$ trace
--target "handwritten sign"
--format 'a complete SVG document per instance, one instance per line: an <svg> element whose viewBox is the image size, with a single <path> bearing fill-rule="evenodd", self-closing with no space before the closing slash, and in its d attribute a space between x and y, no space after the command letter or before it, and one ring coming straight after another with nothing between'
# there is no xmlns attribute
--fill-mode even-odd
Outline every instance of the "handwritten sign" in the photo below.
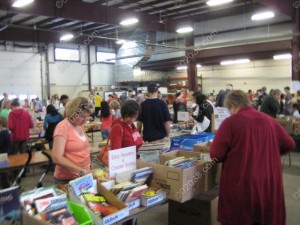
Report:
<svg viewBox="0 0 300 225"><path fill-rule="evenodd" d="M113 177L118 173L122 172L136 169L136 146L132 146L130 147L124 148L111 151L108 152L109 168L109 177Z"/></svg>
<svg viewBox="0 0 300 225"><path fill-rule="evenodd" d="M217 107L215 108L214 109L214 129L215 131L218 130L221 124L226 118L230 117L230 114L227 108L221 107Z"/></svg>
<svg viewBox="0 0 300 225"><path fill-rule="evenodd" d="M180 121L184 121L185 122L189 120L189 113L187 112L177 112L177 120Z"/></svg>

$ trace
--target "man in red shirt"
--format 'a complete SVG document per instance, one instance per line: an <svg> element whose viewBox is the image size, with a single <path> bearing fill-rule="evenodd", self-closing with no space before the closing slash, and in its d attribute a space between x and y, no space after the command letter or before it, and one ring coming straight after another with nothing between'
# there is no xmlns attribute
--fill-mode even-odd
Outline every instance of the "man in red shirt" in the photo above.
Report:
<svg viewBox="0 0 300 225"><path fill-rule="evenodd" d="M280 156L290 151L295 149L295 142L281 125L280 125L271 117L252 108L247 97L246 93L240 90L229 92L225 100L225 105L233 115L224 120L216 134L210 150L211 158L223 163L221 176L218 213L218 220L225 225L286 225L286 218L281 161Z"/></svg>

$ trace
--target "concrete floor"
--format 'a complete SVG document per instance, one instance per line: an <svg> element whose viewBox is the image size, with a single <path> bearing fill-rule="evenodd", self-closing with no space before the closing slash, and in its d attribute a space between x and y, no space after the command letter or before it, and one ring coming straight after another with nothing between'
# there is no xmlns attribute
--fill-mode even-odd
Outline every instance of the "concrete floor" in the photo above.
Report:
<svg viewBox="0 0 300 225"><path fill-rule="evenodd" d="M299 214L300 206L300 153L291 153L292 162L292 166L289 168L288 156L282 157L283 167L284 183L285 193L285 197L287 213L287 225L300 225L300 212ZM156 208L138 217L138 224L147 225L168 225L168 205L166 204ZM34 188L43 172L42 168L35 168L34 173L31 169L26 178L23 178L21 185L23 190L30 190ZM48 186L54 184L53 177L53 173L49 173L45 178L43 182L43 186ZM96 137L95 144L100 139Z"/></svg>

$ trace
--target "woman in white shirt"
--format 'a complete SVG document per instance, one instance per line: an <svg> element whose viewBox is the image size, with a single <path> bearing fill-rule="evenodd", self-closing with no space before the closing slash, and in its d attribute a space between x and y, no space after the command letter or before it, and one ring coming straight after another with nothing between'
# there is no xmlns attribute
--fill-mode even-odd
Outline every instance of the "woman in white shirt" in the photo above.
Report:
<svg viewBox="0 0 300 225"><path fill-rule="evenodd" d="M297 118L298 120L300 117L299 108L298 104L293 104L292 109L292 113L293 117Z"/></svg>

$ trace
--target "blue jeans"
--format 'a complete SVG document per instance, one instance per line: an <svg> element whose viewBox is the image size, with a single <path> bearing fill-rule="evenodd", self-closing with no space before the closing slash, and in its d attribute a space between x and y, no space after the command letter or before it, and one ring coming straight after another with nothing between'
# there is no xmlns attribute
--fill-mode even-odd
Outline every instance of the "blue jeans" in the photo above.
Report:
<svg viewBox="0 0 300 225"><path fill-rule="evenodd" d="M101 130L102 138L102 140L107 140L109 136L110 130L104 129L105 130Z"/></svg>

